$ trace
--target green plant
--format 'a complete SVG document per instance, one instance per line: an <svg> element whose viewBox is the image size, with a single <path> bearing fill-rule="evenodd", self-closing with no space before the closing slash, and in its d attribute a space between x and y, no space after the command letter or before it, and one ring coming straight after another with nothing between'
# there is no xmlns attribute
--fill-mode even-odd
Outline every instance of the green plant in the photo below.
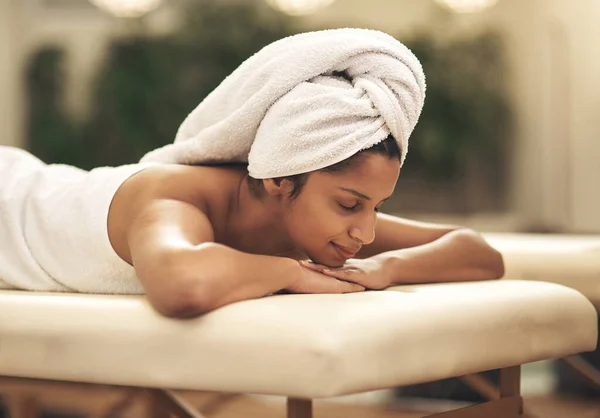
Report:
<svg viewBox="0 0 600 418"><path fill-rule="evenodd" d="M125 39L114 40L107 52L107 59L97 75L91 99L92 103L89 119L80 128L68 118L61 102L63 75L60 70L62 53L57 50L37 52L31 63L31 73L38 75L27 80L30 89L29 102L33 110L29 116L29 124L32 128L28 136L30 150L48 162L66 163L88 169L99 166L124 164L136 162L148 151L172 142L178 127L190 111L245 59L271 42L294 33L290 20L281 15L248 3L226 5L219 3L190 1L185 3L184 22L174 34L160 37L139 34Z"/></svg>
<svg viewBox="0 0 600 418"><path fill-rule="evenodd" d="M79 129L66 112L64 102L64 72L63 68L64 54L58 47L47 47L39 50L31 59L26 71L26 76L27 117L28 121L26 134L30 151L43 160L63 163L79 160L81 150L73 145L78 143L79 135Z"/></svg>
<svg viewBox="0 0 600 418"><path fill-rule="evenodd" d="M442 180L452 179L466 175L468 167L473 160L484 161L493 182L502 180L495 177L504 171L505 156L511 131L511 115L506 87L502 38L494 33L485 33L479 36L448 42L441 42L428 35L420 35L405 42L421 61L427 78L427 95L422 115L410 141L410 149L403 175Z"/></svg>

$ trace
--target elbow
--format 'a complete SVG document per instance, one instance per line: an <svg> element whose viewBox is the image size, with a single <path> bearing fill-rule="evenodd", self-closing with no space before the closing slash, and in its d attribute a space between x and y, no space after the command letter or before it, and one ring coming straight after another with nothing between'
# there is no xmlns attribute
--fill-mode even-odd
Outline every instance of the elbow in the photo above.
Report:
<svg viewBox="0 0 600 418"><path fill-rule="evenodd" d="M492 280L501 279L505 274L505 266L502 254L496 249L488 244L481 234L468 228L461 228L456 231L465 241L466 248L470 248L469 253L476 256L478 267L476 268L477 272L476 277L480 280ZM470 245L466 243L466 241L470 242Z"/></svg>
<svg viewBox="0 0 600 418"><path fill-rule="evenodd" d="M217 278L206 274L199 274L198 271L206 270L210 271L210 268L203 268L205 264L197 254L188 250L165 253L163 257L146 265L142 265L143 269L138 266L138 273L146 292L147 299L156 312L165 317L175 319L188 319L197 317L210 312L218 307L216 296L217 292Z"/></svg>
<svg viewBox="0 0 600 418"><path fill-rule="evenodd" d="M155 297L149 297L149 300L155 310L160 314L165 317L173 319L189 319L201 316L217 308L217 306L211 298L207 286L197 283L193 285L183 285L175 286L171 289L165 290Z"/></svg>
<svg viewBox="0 0 600 418"><path fill-rule="evenodd" d="M494 280L503 278L505 274L505 265L503 257L500 251L493 247L479 234L475 233L478 237L480 243L482 247L482 260L485 260L486 279L490 280Z"/></svg>
<svg viewBox="0 0 600 418"><path fill-rule="evenodd" d="M494 280L503 278L505 274L505 266L502 254L491 246L489 248L490 254L490 258L489 267L487 270L489 276L489 280Z"/></svg>

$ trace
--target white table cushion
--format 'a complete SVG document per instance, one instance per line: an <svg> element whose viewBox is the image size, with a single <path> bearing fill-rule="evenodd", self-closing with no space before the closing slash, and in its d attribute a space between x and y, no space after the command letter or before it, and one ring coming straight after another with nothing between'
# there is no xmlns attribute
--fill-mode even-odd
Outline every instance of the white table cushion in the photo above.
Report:
<svg viewBox="0 0 600 418"><path fill-rule="evenodd" d="M507 279L542 280L566 285L580 291L600 309L600 235L536 234L508 233L487 233L483 236L490 244L503 254Z"/></svg>
<svg viewBox="0 0 600 418"><path fill-rule="evenodd" d="M575 290L551 283L522 281L480 282L395 287L387 290L341 295L282 295L232 304L194 320L170 320L156 314L143 297L37 293L17 291L0 291L0 375L133 386L268 394L312 398L327 397L434 380L593 350L596 344L597 322L596 312L588 300Z"/></svg>

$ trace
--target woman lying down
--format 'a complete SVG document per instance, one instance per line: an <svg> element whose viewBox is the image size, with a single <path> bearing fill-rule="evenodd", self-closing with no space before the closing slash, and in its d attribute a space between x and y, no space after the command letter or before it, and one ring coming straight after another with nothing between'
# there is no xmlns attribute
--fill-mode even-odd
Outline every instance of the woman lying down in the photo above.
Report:
<svg viewBox="0 0 600 418"><path fill-rule="evenodd" d="M382 204L391 196L408 149L408 138L418 121L425 95L425 80L419 62L407 48L385 33L359 29L344 29L304 33L270 44L242 64L185 119L173 144L148 153L139 164L100 168L87 172L70 166L46 164L22 150L0 147L0 288L13 289L114 294L145 294L155 310L168 317L193 317L234 302L282 292L301 293L343 293L385 288L394 284L495 279L503 276L503 258L474 231L464 228L415 222L378 213Z"/></svg>

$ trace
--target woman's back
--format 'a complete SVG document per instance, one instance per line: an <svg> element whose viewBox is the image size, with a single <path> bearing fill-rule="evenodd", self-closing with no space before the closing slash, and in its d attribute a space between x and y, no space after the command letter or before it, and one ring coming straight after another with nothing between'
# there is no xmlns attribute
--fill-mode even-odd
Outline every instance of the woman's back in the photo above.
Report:
<svg viewBox="0 0 600 418"><path fill-rule="evenodd" d="M44 291L74 291L100 293L142 293L143 289L135 277L134 269L118 257L112 249L106 230L107 217L112 197L117 189L126 179L148 166L139 164L113 168L105 167L88 172L74 167L63 165L47 165L27 152L14 148L0 146L0 243L0 287Z"/></svg>

